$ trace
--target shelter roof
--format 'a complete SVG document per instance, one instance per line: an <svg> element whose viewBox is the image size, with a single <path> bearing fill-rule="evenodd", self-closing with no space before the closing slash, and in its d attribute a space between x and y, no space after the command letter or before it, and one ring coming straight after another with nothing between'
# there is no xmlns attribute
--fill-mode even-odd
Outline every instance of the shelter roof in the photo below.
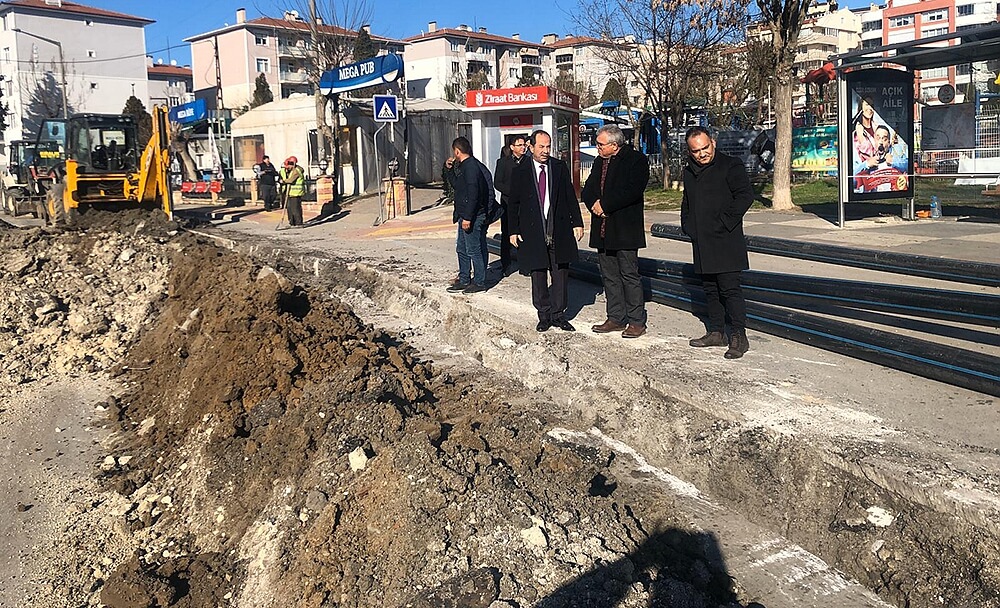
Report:
<svg viewBox="0 0 1000 608"><path fill-rule="evenodd" d="M891 63L903 66L910 70L921 70L983 61L1000 58L1000 24L997 23L946 34L872 48L853 51L831 57L839 70L869 67L886 63Z"/></svg>

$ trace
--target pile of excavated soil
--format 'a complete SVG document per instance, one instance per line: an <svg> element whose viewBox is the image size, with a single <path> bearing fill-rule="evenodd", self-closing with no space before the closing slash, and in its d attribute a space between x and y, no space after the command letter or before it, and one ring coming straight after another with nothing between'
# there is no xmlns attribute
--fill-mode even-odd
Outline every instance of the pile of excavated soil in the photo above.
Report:
<svg viewBox="0 0 1000 608"><path fill-rule="evenodd" d="M742 606L739 585L726 572L714 537L690 529L674 517L667 499L642 495L614 476L614 454L560 443L544 434L550 425L536 415L523 388L491 377L455 377L436 371L400 339L364 324L345 305L293 284L274 271L214 247L188 240L174 251L165 298L142 337L115 371L130 389L109 405L120 426L113 454L102 466L102 482L129 497L125 523L145 539L133 558L120 564L99 588L100 601L113 608L156 606L461 606L469 608L545 606Z"/></svg>

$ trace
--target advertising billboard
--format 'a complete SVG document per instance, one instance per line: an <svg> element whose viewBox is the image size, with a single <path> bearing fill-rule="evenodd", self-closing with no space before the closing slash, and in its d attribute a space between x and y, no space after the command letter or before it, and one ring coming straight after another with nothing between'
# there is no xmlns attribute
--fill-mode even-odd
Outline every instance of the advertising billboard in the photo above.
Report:
<svg viewBox="0 0 1000 608"><path fill-rule="evenodd" d="M861 201L894 198L909 198L913 196L913 73L884 68L851 71L846 76L850 116L849 133L851 167L849 201Z"/></svg>
<svg viewBox="0 0 1000 608"><path fill-rule="evenodd" d="M794 172L820 173L834 176L838 171L837 140L838 128L834 125L793 129L793 145L791 165Z"/></svg>

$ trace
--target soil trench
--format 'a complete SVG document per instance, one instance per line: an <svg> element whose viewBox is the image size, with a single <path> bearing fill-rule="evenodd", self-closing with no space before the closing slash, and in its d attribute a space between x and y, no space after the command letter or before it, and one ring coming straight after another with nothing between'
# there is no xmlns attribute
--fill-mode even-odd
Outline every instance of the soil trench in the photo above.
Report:
<svg viewBox="0 0 1000 608"><path fill-rule="evenodd" d="M103 448L77 451L84 467L57 470L65 491L42 493L45 482L11 471L9 482L52 503L6 502L0 522L12 534L41 534L24 523L33 512L68 510L55 542L23 552L19 583L0 594L3 605L144 607L399 606L444 607L670 606L735 608L884 605L799 548L728 513L726 504L813 550L898 606L997 606L998 556L995 532L909 498L868 477L859 451L855 469L819 457L799 441L711 415L654 384L623 373L627 394L579 379L589 370L572 349L548 349L452 299L439 298L360 266L311 263L252 244L256 258L229 251L174 224L136 212L85 216L77 231L2 231L0 345L3 409L26 416L37 399L60 400L58 412L76 411L79 442ZM644 455L706 491L708 497L645 461ZM775 554L790 561L782 582L774 572ZM653 411L661 422L647 435L638 431ZM79 389L70 395L50 388L55 381Z"/></svg>

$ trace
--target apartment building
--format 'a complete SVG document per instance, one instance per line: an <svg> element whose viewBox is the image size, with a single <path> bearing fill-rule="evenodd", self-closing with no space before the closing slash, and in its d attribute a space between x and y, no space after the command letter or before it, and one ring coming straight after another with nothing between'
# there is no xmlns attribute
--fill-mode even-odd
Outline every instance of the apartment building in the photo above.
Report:
<svg viewBox="0 0 1000 608"><path fill-rule="evenodd" d="M453 28L438 28L437 21L430 21L426 32L403 39L407 46L404 55L408 98L439 98L463 104L465 91L470 88L509 88L528 81L547 82L550 50L541 44L521 40L518 33L508 37L489 33L485 27L475 29L463 24Z"/></svg>
<svg viewBox="0 0 1000 608"><path fill-rule="evenodd" d="M820 68L829 61L831 56L851 51L860 47L861 17L859 13L846 8L838 9L836 3L826 3L812 6L800 32L797 51L793 66L794 72L799 80L813 70ZM805 108L807 97L805 84L798 82L793 93L793 108ZM812 112L817 112L822 107L820 119L834 120L835 104L823 102L818 103L808 109ZM835 91L832 87L824 93L827 101L835 99Z"/></svg>
<svg viewBox="0 0 1000 608"><path fill-rule="evenodd" d="M998 4L993 0L890 0L883 6L873 4L861 14L862 25L861 48L874 48L884 45L923 39L997 22ZM916 75L921 101L928 103L938 103L938 91L944 84L950 84L957 89L956 101L963 101L971 83L976 88L981 89L996 76L987 69L985 64L966 64L918 71ZM959 44L958 40L941 42L942 45Z"/></svg>
<svg viewBox="0 0 1000 608"><path fill-rule="evenodd" d="M152 57L147 57L147 72L149 92L149 105L163 105L171 108L187 101L187 97L193 89L192 69L188 66L178 66L174 60L165 65L161 59L154 63Z"/></svg>
<svg viewBox="0 0 1000 608"><path fill-rule="evenodd" d="M295 11L286 11L282 18L263 17L247 21L246 9L241 8L236 11L235 24L184 39L191 45L194 94L205 99L214 109L220 96L223 108L237 108L248 104L252 97L258 75L264 74L274 97L278 99L298 94L312 94L308 71L311 48L310 25ZM368 33L380 55L390 52L402 53L404 45L399 41ZM354 38L358 33L341 27L319 24L320 35Z"/></svg>
<svg viewBox="0 0 1000 608"><path fill-rule="evenodd" d="M8 0L0 4L0 73L3 77L4 102L9 105L8 127L2 134L4 142L25 138L34 138L41 118L62 116L64 97L70 112L121 113L129 96L134 95L145 103L149 100L146 71L144 26L154 22L148 19L61 0Z"/></svg>
<svg viewBox="0 0 1000 608"><path fill-rule="evenodd" d="M552 62L552 69L558 84L571 84L570 91L579 95L581 99L592 103L601 97L610 79L615 78L629 90L630 99L624 100L634 105L639 103L641 91L634 76L613 67L616 45L612 42L591 37L569 35L561 39L555 34L546 34L542 40L542 44L551 49L549 56Z"/></svg>

